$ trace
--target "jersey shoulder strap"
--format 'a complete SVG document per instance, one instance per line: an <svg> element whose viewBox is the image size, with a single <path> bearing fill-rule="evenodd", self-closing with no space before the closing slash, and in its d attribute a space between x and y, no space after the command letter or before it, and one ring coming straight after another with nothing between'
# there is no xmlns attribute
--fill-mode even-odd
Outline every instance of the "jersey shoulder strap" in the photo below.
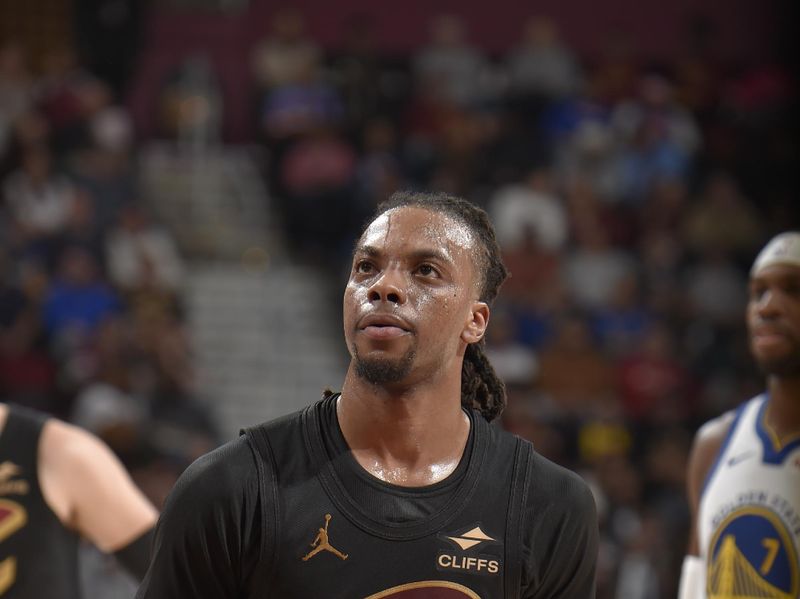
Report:
<svg viewBox="0 0 800 599"><path fill-rule="evenodd" d="M240 432L247 440L252 452L257 471L260 513L260 521L261 533L258 551L260 568L255 586L263 591L264 597L273 578L277 557L277 548L280 535L281 511L279 487L279 470L276 458L275 446L280 447L287 442L297 443L303 436L300 430L302 423L301 415L305 410L272 421L243 429Z"/></svg>
<svg viewBox="0 0 800 599"><path fill-rule="evenodd" d="M34 411L18 405L8 404L8 408L6 424L0 434L0 456L13 456L14 463L23 470L32 474L32 478L38 486L38 451L40 437L45 424L49 416Z"/></svg>
<svg viewBox="0 0 800 599"><path fill-rule="evenodd" d="M505 586L509 599L519 599L522 581L523 516L528 497L531 475L532 444L515 436L515 444L513 469L507 521L508 541L505 547L505 574L506 578Z"/></svg>

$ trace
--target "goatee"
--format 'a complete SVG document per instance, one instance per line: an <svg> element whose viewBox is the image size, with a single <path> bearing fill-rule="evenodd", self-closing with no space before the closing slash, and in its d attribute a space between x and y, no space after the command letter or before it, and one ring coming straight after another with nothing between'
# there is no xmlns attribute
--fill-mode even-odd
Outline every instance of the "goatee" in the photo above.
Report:
<svg viewBox="0 0 800 599"><path fill-rule="evenodd" d="M759 368L764 375L792 378L796 378L800 377L800 353L795 352L786 356L769 360L763 359L758 361Z"/></svg>
<svg viewBox="0 0 800 599"><path fill-rule="evenodd" d="M415 357L415 352L412 348L398 360L380 359L363 359L359 356L356 348L354 348L353 357L355 372L359 377L371 384L377 385L382 384L395 383L406 377L410 371Z"/></svg>

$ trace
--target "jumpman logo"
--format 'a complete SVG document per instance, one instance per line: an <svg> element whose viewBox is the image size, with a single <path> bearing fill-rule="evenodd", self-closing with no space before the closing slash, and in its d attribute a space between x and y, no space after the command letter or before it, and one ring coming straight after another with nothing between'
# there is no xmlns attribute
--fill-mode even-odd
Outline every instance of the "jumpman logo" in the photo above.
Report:
<svg viewBox="0 0 800 599"><path fill-rule="evenodd" d="M331 518L331 514L325 514L325 524L324 528L319 528L317 536L310 545L313 549L306 555L302 557L303 562L307 560L324 550L334 554L342 560L346 560L348 555L342 553L331 545L329 541L328 528Z"/></svg>

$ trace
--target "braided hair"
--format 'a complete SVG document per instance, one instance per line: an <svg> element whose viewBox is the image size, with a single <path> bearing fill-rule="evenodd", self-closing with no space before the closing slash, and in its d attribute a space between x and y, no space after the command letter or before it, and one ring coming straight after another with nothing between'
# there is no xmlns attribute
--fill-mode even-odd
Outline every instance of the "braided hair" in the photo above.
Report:
<svg viewBox="0 0 800 599"><path fill-rule="evenodd" d="M500 256L500 249L495 237L494 229L485 211L469 202L456 196L439 192L400 191L395 193L386 201L379 205L370 222L391 209L402 207L417 207L449 216L468 226L480 243L478 250L479 266L482 277L479 295L479 300L491 306L508 274ZM495 372L485 353L485 340L467 345L462 366L461 381L461 392L462 406L478 409L487 421L491 421L502 413L506 403L505 385Z"/></svg>

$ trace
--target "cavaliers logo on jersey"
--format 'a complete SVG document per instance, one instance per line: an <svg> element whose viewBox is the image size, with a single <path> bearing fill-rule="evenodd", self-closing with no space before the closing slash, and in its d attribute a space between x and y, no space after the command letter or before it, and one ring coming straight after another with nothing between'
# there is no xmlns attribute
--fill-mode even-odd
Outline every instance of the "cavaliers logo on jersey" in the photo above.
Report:
<svg viewBox="0 0 800 599"><path fill-rule="evenodd" d="M27 513L23 506L13 501L0 498L0 548L5 540L26 525L28 518ZM3 559L0 562L0 596L15 583L16 578L17 566L16 556L0 556Z"/></svg>
<svg viewBox="0 0 800 599"><path fill-rule="evenodd" d="M22 475L22 469L11 461L5 461L0 464L0 496L6 496L14 494L21 495L26 495L29 491L29 483L25 480L12 480Z"/></svg>
<svg viewBox="0 0 800 599"><path fill-rule="evenodd" d="M480 599L479 595L464 586L455 583L444 581L423 581L401 585L369 596L365 599Z"/></svg>
<svg viewBox="0 0 800 599"><path fill-rule="evenodd" d="M707 590L709 599L733 599L741 597L768 597L772 599L796 599L800 585L797 552L790 534L783 522L770 510L764 507L748 506L735 511L726 518L716 530L710 546L707 579Z"/></svg>

